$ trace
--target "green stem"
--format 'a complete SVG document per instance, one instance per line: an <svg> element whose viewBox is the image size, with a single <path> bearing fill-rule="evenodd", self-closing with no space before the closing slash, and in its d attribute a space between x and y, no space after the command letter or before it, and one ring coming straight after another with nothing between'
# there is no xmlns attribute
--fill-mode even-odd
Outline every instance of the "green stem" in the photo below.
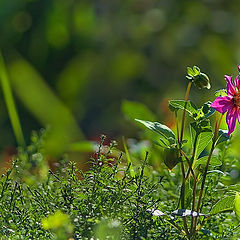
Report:
<svg viewBox="0 0 240 240"><path fill-rule="evenodd" d="M186 105L188 100L191 87L192 83L191 80L188 84L188 85L185 96L185 107L183 111L182 120L181 133L180 138L180 142L182 142L183 138L184 127L185 119L186 109L185 111Z"/></svg>
<svg viewBox="0 0 240 240"><path fill-rule="evenodd" d="M214 133L213 140L211 148L207 161L204 172L202 182L200 191L199 196L197 207L197 210L195 211L199 212L201 204L202 197L204 189L207 173L209 166L210 161L216 144L219 128L222 120L222 116L218 122L218 113L216 116L215 130ZM194 227L194 233L196 230L196 228L198 217L195 218Z"/></svg>
<svg viewBox="0 0 240 240"><path fill-rule="evenodd" d="M181 126L181 130L180 139L178 140L179 148L180 149L182 148L181 144L183 139L183 135L184 129L185 118L186 110L185 111L186 106L189 96L190 91L192 83L193 82L189 82L189 84L188 84L185 96L185 107L183 111ZM181 162L182 179L182 183L180 196L181 202L181 206L184 210L185 202L185 182L186 178L185 175L185 171L183 162ZM183 217L184 228L187 235L189 235L189 234L186 217ZM182 153L181 154L182 156Z"/></svg>

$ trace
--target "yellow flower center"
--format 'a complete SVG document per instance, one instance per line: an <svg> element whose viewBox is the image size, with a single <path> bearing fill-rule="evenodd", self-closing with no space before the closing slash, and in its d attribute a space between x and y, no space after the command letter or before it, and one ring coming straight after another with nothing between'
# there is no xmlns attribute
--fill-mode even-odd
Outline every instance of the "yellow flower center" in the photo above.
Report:
<svg viewBox="0 0 240 240"><path fill-rule="evenodd" d="M235 105L239 107L240 107L240 92L237 92L234 96L233 98L234 102Z"/></svg>

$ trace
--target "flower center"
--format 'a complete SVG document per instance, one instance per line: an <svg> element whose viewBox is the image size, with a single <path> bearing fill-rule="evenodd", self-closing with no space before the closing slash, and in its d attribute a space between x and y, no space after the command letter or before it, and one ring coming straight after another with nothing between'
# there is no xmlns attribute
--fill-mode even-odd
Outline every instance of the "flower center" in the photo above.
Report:
<svg viewBox="0 0 240 240"><path fill-rule="evenodd" d="M234 102L235 105L239 107L240 107L240 92L237 92L234 96L233 98Z"/></svg>

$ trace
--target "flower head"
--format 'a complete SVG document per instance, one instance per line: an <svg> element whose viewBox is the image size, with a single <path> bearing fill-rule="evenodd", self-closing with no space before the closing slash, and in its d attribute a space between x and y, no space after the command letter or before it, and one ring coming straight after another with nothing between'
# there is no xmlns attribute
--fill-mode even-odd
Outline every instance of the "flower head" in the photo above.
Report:
<svg viewBox="0 0 240 240"><path fill-rule="evenodd" d="M225 79L227 82L227 96L223 96L217 97L213 103L211 105L212 108L223 114L227 112L226 119L226 120L228 127L228 136L235 130L236 122L237 118L239 123L240 123L240 65L238 65L239 75L234 79L234 83L233 84L232 77L232 76L225 75Z"/></svg>

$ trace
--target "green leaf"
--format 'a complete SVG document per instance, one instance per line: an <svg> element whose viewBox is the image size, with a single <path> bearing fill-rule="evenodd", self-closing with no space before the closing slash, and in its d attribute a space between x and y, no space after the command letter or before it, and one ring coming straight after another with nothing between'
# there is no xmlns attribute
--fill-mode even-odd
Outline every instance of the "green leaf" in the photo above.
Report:
<svg viewBox="0 0 240 240"><path fill-rule="evenodd" d="M134 119L139 122L154 132L158 133L161 137L163 137L169 141L170 145L174 144L176 143L176 139L175 135L172 130L165 125L162 124L157 122L146 121L137 119Z"/></svg>
<svg viewBox="0 0 240 240"><path fill-rule="evenodd" d="M226 130L219 129L218 136L217 144L219 144L228 140L229 140L230 136L227 136L228 131Z"/></svg>
<svg viewBox="0 0 240 240"><path fill-rule="evenodd" d="M191 101L187 101L187 102L183 100L170 100L169 103L169 109L172 111L178 111L179 109L183 110L185 109L190 115L190 116L194 117L197 113L197 108Z"/></svg>
<svg viewBox="0 0 240 240"><path fill-rule="evenodd" d="M154 121L157 119L156 117L144 104L136 102L125 100L123 100L121 108L122 108L122 112L131 119L134 120L135 118L140 119L145 118L151 120L149 121Z"/></svg>
<svg viewBox="0 0 240 240"><path fill-rule="evenodd" d="M215 111L216 110L210 107L211 103L209 100L208 102L204 103L201 109L198 110L198 117L196 117L200 120L204 120L208 118L212 115L213 115Z"/></svg>
<svg viewBox="0 0 240 240"><path fill-rule="evenodd" d="M219 157L213 156L212 156L210 161L210 165L214 166L218 166L222 165L222 162L217 158ZM201 158L199 158L196 162L194 168L195 166L195 168L200 165L206 165L208 157L209 156L205 156Z"/></svg>
<svg viewBox="0 0 240 240"><path fill-rule="evenodd" d="M235 196L229 196L219 200L213 207L210 213L210 215L213 215L227 211L232 211L234 207L234 202Z"/></svg>
<svg viewBox="0 0 240 240"><path fill-rule="evenodd" d="M240 191L240 183L236 184L228 186L227 187L228 190L236 191Z"/></svg>
<svg viewBox="0 0 240 240"><path fill-rule="evenodd" d="M239 222L240 220L240 197L239 193L236 193L235 198L234 205L234 209L236 216Z"/></svg>
<svg viewBox="0 0 240 240"><path fill-rule="evenodd" d="M191 126L191 135L193 146L194 149L195 147L195 154L194 159L198 158L198 157L201 153L207 146L211 140L213 135L210 125L210 121L206 120L199 123L194 122L190 124Z"/></svg>
<svg viewBox="0 0 240 240"><path fill-rule="evenodd" d="M227 96L227 90L225 89L221 89L217 91L216 90L215 95L216 97L223 96Z"/></svg>
<svg viewBox="0 0 240 240"><path fill-rule="evenodd" d="M188 75L193 77L194 76L194 72L192 68L191 67L187 67L187 73Z"/></svg>
<svg viewBox="0 0 240 240"><path fill-rule="evenodd" d="M195 66L194 65L193 70L195 74L195 75L199 75L201 72L199 67Z"/></svg>

